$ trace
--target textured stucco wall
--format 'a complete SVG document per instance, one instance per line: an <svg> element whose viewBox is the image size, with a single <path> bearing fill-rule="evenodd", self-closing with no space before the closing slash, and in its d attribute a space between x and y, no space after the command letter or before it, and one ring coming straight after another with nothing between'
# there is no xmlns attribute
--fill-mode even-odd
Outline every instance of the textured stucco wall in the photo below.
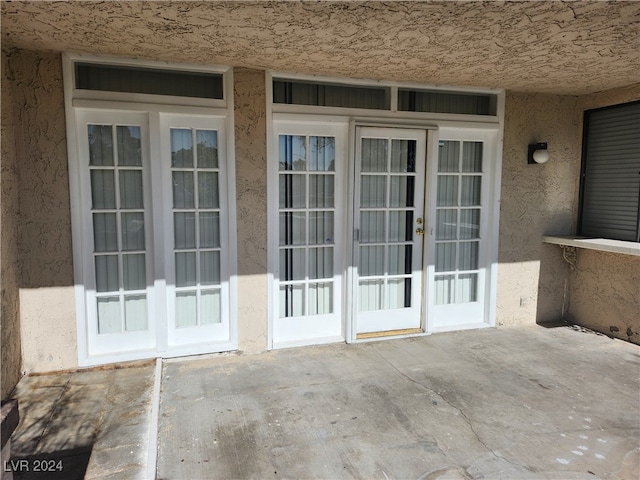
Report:
<svg viewBox="0 0 640 480"><path fill-rule="evenodd" d="M640 62L638 54L638 1L566 1L497 2L493 1L388 1L299 2L283 1L200 1L178 2L138 1L77 2L2 2L2 43L32 50L52 49L197 63L206 58L208 62L250 68L426 83L497 87L517 91L569 94L587 93L636 82Z"/></svg>
<svg viewBox="0 0 640 480"><path fill-rule="evenodd" d="M587 250L578 250L576 269L570 276L570 299L568 319L572 322L614 337L640 344L640 257Z"/></svg>
<svg viewBox="0 0 640 480"><path fill-rule="evenodd" d="M23 362L25 371L47 371L71 368L77 366L77 349L72 254L70 208L61 59L61 54L15 50L8 57L8 68L13 76L16 111L15 129L17 168L19 181L18 196L20 214L19 233L20 297L20 310Z"/></svg>
<svg viewBox="0 0 640 480"><path fill-rule="evenodd" d="M532 95L508 92L506 102L501 199L497 303L497 325L517 325L542 323L561 319L564 315L568 270L558 247L541 243L543 234L571 234L575 221L576 176L579 169L579 139L577 135L577 96ZM547 142L551 159L545 165L527 165L527 145L536 142Z"/></svg>
<svg viewBox="0 0 640 480"><path fill-rule="evenodd" d="M264 71L245 69L234 69L235 134L238 241L238 317L239 349L248 353L257 353L267 349L267 209L266 96Z"/></svg>
<svg viewBox="0 0 640 480"><path fill-rule="evenodd" d="M0 398L5 399L10 393L20 377L21 365L21 350L19 312L18 220L19 211L18 204L18 183L15 141L13 91L14 85L7 60L8 52L2 50L2 81L1 98L2 114L0 176L1 191L0 196L0 270L1 303L0 316L1 385Z"/></svg>
<svg viewBox="0 0 640 480"><path fill-rule="evenodd" d="M568 317L571 321L614 337L640 344L640 257L577 249L578 258L575 271L571 272L569 279L569 306ZM584 110L640 100L640 83L629 87L579 97L579 136L581 136Z"/></svg>

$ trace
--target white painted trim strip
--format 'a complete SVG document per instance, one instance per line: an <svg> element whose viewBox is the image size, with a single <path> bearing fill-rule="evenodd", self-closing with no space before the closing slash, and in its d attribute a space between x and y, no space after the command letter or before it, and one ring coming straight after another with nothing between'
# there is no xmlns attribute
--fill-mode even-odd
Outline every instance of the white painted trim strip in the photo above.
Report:
<svg viewBox="0 0 640 480"><path fill-rule="evenodd" d="M157 357L154 378L154 385L152 397L152 403L150 415L149 430L146 474L145 478L150 479L156 479L157 462L158 442L159 411L160 395L162 380L162 374L163 360Z"/></svg>

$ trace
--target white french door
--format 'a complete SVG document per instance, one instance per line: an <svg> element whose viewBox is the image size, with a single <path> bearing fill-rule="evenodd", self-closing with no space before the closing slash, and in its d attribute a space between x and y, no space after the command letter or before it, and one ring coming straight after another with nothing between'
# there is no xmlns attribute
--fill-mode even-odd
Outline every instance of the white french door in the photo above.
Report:
<svg viewBox="0 0 640 480"><path fill-rule="evenodd" d="M165 269L167 280L167 339L169 349L183 345L225 341L229 339L229 275L228 256L229 248L227 230L228 220L226 171L225 122L220 118L162 114L160 123L163 172L164 216L168 228L165 228Z"/></svg>
<svg viewBox="0 0 640 480"><path fill-rule="evenodd" d="M494 194L491 175L495 156L496 136L495 131L479 131L460 129L440 129L437 151L429 173L430 188L433 193L430 199L430 216L432 220L429 234L428 289L428 319L430 331L442 331L489 326L490 318L488 310L491 238L492 219L496 213L492 211Z"/></svg>
<svg viewBox="0 0 640 480"><path fill-rule="evenodd" d="M272 269L275 273L272 291L272 337L274 347L339 341L348 327L350 341L369 338L491 326L492 291L491 286L497 213L495 167L497 130L442 128L431 130L416 128L357 126L351 131L353 151L350 159L344 151L348 136L346 125L274 122L274 143L277 147L277 168L272 164L270 211L278 214L277 232L272 228ZM343 201L342 179L349 170L351 174L350 202ZM350 243L352 247L350 258L340 257ZM320 144L324 150L319 161Z"/></svg>
<svg viewBox="0 0 640 480"><path fill-rule="evenodd" d="M272 334L274 347L320 343L344 340L343 305L343 274L344 218L343 182L347 161L346 125L274 123L274 143L277 149L277 166L271 165L272 176L271 185L277 186L277 200L273 199L272 204L277 209L278 229L271 241L274 246L274 278L272 302L273 315Z"/></svg>
<svg viewBox="0 0 640 480"><path fill-rule="evenodd" d="M152 263L153 255L152 249L151 200L149 184L150 155L148 145L148 114L83 111L78 114L79 156L81 160L81 173L83 190L82 213L83 218L84 282L86 297L86 310L90 317L86 325L88 348L91 353L98 355L120 350L153 349L156 345L156 333Z"/></svg>
<svg viewBox="0 0 640 480"><path fill-rule="evenodd" d="M393 332L421 329L422 273L424 221L424 190L426 147L426 131L394 128L360 127L356 131L354 215L354 295L352 309L356 335L378 332Z"/></svg>
<svg viewBox="0 0 640 480"><path fill-rule="evenodd" d="M165 114L156 111L139 113L103 110L77 109L76 114L76 130L78 149L78 165L82 246L83 328L79 329L88 357L143 358L152 356L209 352L232 349L229 297L230 255L225 119L221 117Z"/></svg>

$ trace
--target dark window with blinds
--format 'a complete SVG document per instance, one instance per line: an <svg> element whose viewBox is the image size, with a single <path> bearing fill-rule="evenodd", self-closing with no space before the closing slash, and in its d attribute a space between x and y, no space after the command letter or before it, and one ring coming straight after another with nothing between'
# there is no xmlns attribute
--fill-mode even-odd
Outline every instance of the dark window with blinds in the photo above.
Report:
<svg viewBox="0 0 640 480"><path fill-rule="evenodd" d="M386 87L373 87L297 81L274 79L273 84L273 103L285 104L317 106L387 110L390 110L390 89Z"/></svg>
<svg viewBox="0 0 640 480"><path fill-rule="evenodd" d="M579 233L584 236L600 237L628 241L640 241L639 221L640 185L640 101L587 111L584 118L582 170L581 179Z"/></svg>
<svg viewBox="0 0 640 480"><path fill-rule="evenodd" d="M480 94L453 92L436 91L407 89L399 89L398 94L398 111L441 113L458 114L481 115L496 115L497 107L497 96L489 94Z"/></svg>
<svg viewBox="0 0 640 480"><path fill-rule="evenodd" d="M213 99L223 99L223 75L219 73L195 72L122 66L85 63L75 63L75 85L77 89L130 93L135 93Z"/></svg>

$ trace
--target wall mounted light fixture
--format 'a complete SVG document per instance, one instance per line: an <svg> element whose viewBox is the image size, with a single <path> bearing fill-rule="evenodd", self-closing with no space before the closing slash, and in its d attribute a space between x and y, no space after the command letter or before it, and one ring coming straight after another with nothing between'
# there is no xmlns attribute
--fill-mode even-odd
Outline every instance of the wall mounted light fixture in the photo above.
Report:
<svg viewBox="0 0 640 480"><path fill-rule="evenodd" d="M547 148L547 143L536 143L528 146L528 164L541 164L545 163L550 159L549 154Z"/></svg>

